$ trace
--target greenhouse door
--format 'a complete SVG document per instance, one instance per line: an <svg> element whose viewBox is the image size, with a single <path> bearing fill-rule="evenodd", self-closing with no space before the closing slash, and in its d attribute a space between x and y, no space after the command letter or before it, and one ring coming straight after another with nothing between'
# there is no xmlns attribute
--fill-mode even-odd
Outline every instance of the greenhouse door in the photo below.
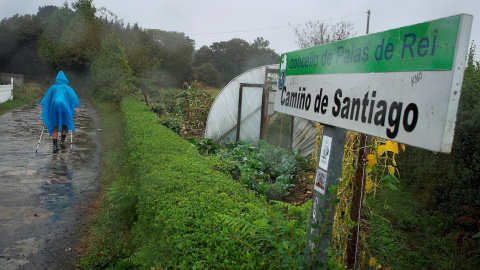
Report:
<svg viewBox="0 0 480 270"><path fill-rule="evenodd" d="M260 137L262 122L262 110L264 103L264 84L254 84L240 83L238 107L237 124L236 141L244 141L250 144L256 145Z"/></svg>

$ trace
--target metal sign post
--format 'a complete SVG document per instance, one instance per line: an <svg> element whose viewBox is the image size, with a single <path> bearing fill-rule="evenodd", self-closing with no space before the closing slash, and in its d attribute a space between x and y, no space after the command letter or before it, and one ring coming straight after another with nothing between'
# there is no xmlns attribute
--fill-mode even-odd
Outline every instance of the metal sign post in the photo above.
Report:
<svg viewBox="0 0 480 270"><path fill-rule="evenodd" d="M333 186L338 186L342 167L342 161L347 130L330 126L324 126L321 149L317 171L313 196L313 203L311 208L310 219L307 238L307 245L305 249L305 259L306 263L312 262L314 269L325 269L327 262L327 258L335 210L335 204L333 196L337 196L335 191L333 195L329 192L329 188Z"/></svg>

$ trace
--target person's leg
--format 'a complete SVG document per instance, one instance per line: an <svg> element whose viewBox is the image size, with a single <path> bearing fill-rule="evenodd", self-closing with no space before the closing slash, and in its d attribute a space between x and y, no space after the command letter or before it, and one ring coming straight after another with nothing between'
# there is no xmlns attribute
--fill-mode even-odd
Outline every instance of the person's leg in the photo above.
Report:
<svg viewBox="0 0 480 270"><path fill-rule="evenodd" d="M52 135L52 139L56 140L57 138L58 140L58 126L56 126L53 130Z"/></svg>
<svg viewBox="0 0 480 270"><path fill-rule="evenodd" d="M53 130L52 134L53 150L54 153L58 152L57 139L58 141L58 126L56 126Z"/></svg>
<svg viewBox="0 0 480 270"><path fill-rule="evenodd" d="M65 136L67 135L67 126L66 125L62 125L62 129L61 134Z"/></svg>
<svg viewBox="0 0 480 270"><path fill-rule="evenodd" d="M60 146L62 149L66 149L65 142L64 144L67 134L67 126L63 125L62 124L61 139Z"/></svg>

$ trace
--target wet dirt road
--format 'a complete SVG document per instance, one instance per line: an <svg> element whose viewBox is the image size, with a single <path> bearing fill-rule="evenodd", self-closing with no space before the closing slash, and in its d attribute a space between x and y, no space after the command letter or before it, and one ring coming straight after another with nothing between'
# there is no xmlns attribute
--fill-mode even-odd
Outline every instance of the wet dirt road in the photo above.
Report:
<svg viewBox="0 0 480 270"><path fill-rule="evenodd" d="M70 147L70 133L66 142L67 149L52 154L52 142L45 128L37 154L35 152L42 128L41 111L43 107L38 105L39 101L22 108L0 116L0 269L75 269L78 262L78 253L79 239L85 235L89 203L93 198L99 187L100 151L98 118L89 102L83 97L79 96L81 107L77 108L74 120L76 130L73 134L73 152Z"/></svg>

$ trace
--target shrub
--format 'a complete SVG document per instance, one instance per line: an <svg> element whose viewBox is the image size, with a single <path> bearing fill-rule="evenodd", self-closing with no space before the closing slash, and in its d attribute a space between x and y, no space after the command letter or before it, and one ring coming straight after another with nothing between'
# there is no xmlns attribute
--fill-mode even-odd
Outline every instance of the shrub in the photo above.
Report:
<svg viewBox="0 0 480 270"><path fill-rule="evenodd" d="M195 74L197 75L199 81L209 86L215 87L219 87L220 85L220 74L213 64L209 63L205 63L201 65L195 70Z"/></svg>
<svg viewBox="0 0 480 270"><path fill-rule="evenodd" d="M238 183L232 180L228 172L231 168L230 164L225 166L217 160L201 156L195 148L165 127L158 124L158 118L149 108L140 103L127 99L122 102L122 110L125 120L127 163L132 170L130 177L133 185L129 190L134 190L138 199L136 207L136 221L132 230L133 240L136 246L135 259L146 269L153 267L190 269L194 268L237 269L249 269L255 265L265 269L281 268L280 265L266 265L265 257L276 256L283 247L280 242L293 236L297 239L305 237L306 222L300 223L289 220L299 218L292 214L280 219L285 211L274 211L261 199ZM246 251L247 245L254 245L255 237L248 237L241 241L231 238L236 228L233 224L229 224L226 219L241 220L246 224L273 226L284 229L275 235L271 235L277 242L271 242L258 246L258 253L253 254ZM300 255L303 247L297 243L296 248L299 252L289 256ZM294 234L287 224L296 224ZM301 254L295 261L301 262Z"/></svg>

